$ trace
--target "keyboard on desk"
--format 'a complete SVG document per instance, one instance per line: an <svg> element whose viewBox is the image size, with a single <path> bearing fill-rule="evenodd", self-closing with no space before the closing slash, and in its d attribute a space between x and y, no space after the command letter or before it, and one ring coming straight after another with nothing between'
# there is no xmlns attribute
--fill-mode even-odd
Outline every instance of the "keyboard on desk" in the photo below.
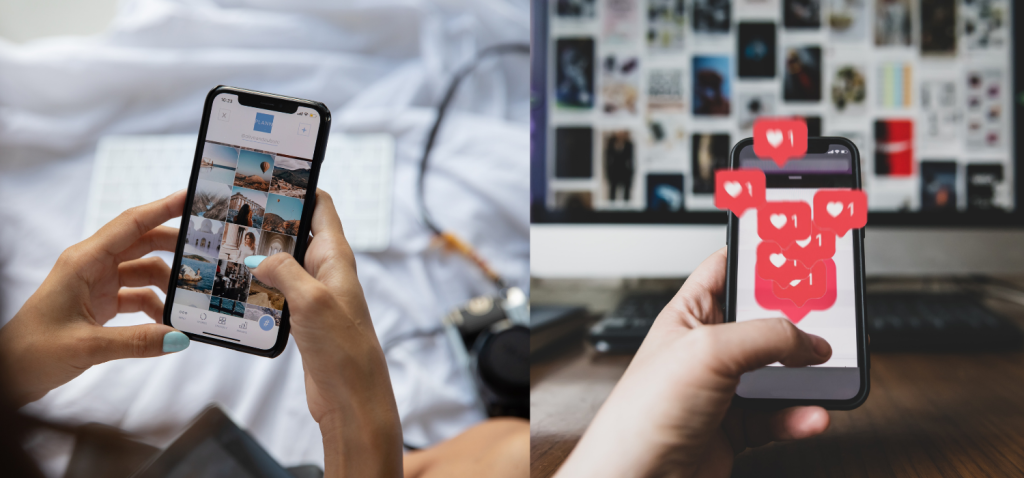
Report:
<svg viewBox="0 0 1024 478"><path fill-rule="evenodd" d="M870 349L874 351L893 352L905 351L922 352L998 351L1018 349L1024 341L1021 331L1013 324L982 307L971 295L902 294L868 294L866 302L866 322L871 341ZM608 353L632 353L638 349L658 314L671 299L675 293L629 295L610 313L591 327L588 333L588 340L597 351Z"/></svg>

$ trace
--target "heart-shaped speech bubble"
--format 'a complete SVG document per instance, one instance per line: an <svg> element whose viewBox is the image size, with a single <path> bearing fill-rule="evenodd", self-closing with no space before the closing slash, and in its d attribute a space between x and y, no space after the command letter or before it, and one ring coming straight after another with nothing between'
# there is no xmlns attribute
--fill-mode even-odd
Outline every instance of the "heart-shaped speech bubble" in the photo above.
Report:
<svg viewBox="0 0 1024 478"><path fill-rule="evenodd" d="M715 206L720 209L728 209L739 217L748 209L759 207L765 200L766 176L762 170L749 168L727 170L719 170L715 172L716 185Z"/></svg>
<svg viewBox="0 0 1024 478"><path fill-rule="evenodd" d="M809 268L821 260L832 258L835 253L835 246L836 238L835 233L830 230L822 229L815 224L812 224L811 233L808 237L802 240L797 240L784 251L787 258L793 259L798 261L805 267Z"/></svg>
<svg viewBox="0 0 1024 478"><path fill-rule="evenodd" d="M773 292L774 282L760 277L755 274L754 280L755 300L764 309L779 311L796 325L811 312L817 310L828 310L835 304L837 296L836 277L836 268L833 259L827 259L820 262L826 269L826 292L822 297L808 300L800 307L796 306L792 300L776 297Z"/></svg>
<svg viewBox="0 0 1024 478"><path fill-rule="evenodd" d="M809 274L810 269L785 255L781 247L773 242L763 241L757 246L755 270L757 276L771 280L784 287L788 287L791 281L804 278Z"/></svg>
<svg viewBox="0 0 1024 478"><path fill-rule="evenodd" d="M811 207L807 202L799 201L767 201L757 209L758 223L758 235L762 240L776 242L784 249L797 240L802 240L809 236L811 231Z"/></svg>
<svg viewBox="0 0 1024 478"><path fill-rule="evenodd" d="M773 294L777 297L790 300L798 307L802 307L809 300L822 297L826 294L827 288L827 270L824 262L817 262L810 270L809 274L799 279L794 279L789 282L789 287L783 287L778 281L774 281L773 286Z"/></svg>
<svg viewBox="0 0 1024 478"><path fill-rule="evenodd" d="M798 118L773 118L763 117L755 120L753 129L754 153L761 158L771 158L781 169L790 159L803 157L807 151L808 130L805 120Z"/></svg>
<svg viewBox="0 0 1024 478"><path fill-rule="evenodd" d="M816 192L813 198L814 213L814 222L819 228L833 230L839 238L844 236L848 230L865 227L867 220L867 196L862 190L844 189L823 189Z"/></svg>

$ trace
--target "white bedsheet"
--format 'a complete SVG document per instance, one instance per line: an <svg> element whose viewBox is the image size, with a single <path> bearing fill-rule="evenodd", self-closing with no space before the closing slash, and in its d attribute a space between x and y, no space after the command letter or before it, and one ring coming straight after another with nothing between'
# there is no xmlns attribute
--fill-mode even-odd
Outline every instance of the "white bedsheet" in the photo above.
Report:
<svg viewBox="0 0 1024 478"><path fill-rule="evenodd" d="M380 341L412 330L434 327L445 312L490 288L470 263L431 249L429 233L419 221L413 194L419 156L438 101L452 71L485 45L529 40L529 3L510 0L220 1L178 0L124 1L111 30L97 37L49 39L17 46L0 40L0 323L6 323L45 277L61 251L80 237L85 196L96 140L106 134L196 133L206 92L219 83L323 101L334 113L333 131L390 133L396 137L395 192L391 247L383 253L357 255L359 272ZM306 407L299 355L291 342L283 355L273 361L198 343L184 352L156 359L118 361L98 366L26 408L31 413L71 423L95 421L117 426L163 447L206 405L216 401L283 464L323 463L321 436ZM436 219L474 244L511 283L527 288L529 267L528 152L528 59L521 57L486 62L463 86L436 144L428 179L428 201ZM427 444L451 437L482 418L468 374L456 367L448 344L439 336L400 343L388 352L388 363L408 443ZM36 449L51 476L62 475L70 449L41 443ZM146 320L135 314L114 319L120 325Z"/></svg>

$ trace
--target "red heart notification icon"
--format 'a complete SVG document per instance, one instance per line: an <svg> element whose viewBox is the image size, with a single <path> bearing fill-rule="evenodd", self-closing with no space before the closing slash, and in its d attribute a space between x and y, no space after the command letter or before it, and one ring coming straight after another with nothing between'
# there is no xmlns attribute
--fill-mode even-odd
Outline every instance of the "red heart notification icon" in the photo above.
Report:
<svg viewBox="0 0 1024 478"><path fill-rule="evenodd" d="M760 158L771 158L781 169L789 159L803 157L807 152L808 132L806 123L803 119L785 118L764 118L756 119L753 127L754 153Z"/></svg>
<svg viewBox="0 0 1024 478"><path fill-rule="evenodd" d="M811 232L811 208L808 203L800 201L783 201L777 202L767 201L757 209L758 223L758 235L762 240L776 242L784 249L797 240L805 239Z"/></svg>
<svg viewBox="0 0 1024 478"><path fill-rule="evenodd" d="M833 259L827 259L819 262L826 267L826 290L825 295L819 298L807 300L802 307L796 306L792 300L780 298L774 295L772 289L775 282L755 276L755 299L760 306L769 310L778 310L796 325L812 311L819 310L828 310L834 305L837 297L836 276L836 268Z"/></svg>
<svg viewBox="0 0 1024 478"><path fill-rule="evenodd" d="M827 268L824 262L818 262L811 269L808 275L801 279L796 279L790 282L789 287L781 287L777 282L773 282L772 290L775 296L782 299L789 299L798 307L803 307L808 300L822 297L826 294L828 282Z"/></svg>
<svg viewBox="0 0 1024 478"><path fill-rule="evenodd" d="M806 267L795 260L786 256L779 244L772 242L764 241L759 244L757 249L755 271L759 277L773 281L783 287L789 287L791 281L805 277L810 273L810 268Z"/></svg>
<svg viewBox="0 0 1024 478"><path fill-rule="evenodd" d="M833 230L839 238L844 236L848 230L865 227L867 220L867 196L862 190L847 189L843 190L830 190L826 189L817 191L813 199L814 211L814 222L819 228Z"/></svg>
<svg viewBox="0 0 1024 478"><path fill-rule="evenodd" d="M822 229L816 224L812 223L811 234L806 238L801 240L797 240L784 251L785 256L798 261L805 267L810 268L820 260L832 258L835 253L836 234L830 230Z"/></svg>
<svg viewBox="0 0 1024 478"><path fill-rule="evenodd" d="M728 170L719 170L715 172L716 185L715 194L715 206L720 209L726 209L741 217L748 208L756 208L765 202L766 178L764 170L749 168Z"/></svg>

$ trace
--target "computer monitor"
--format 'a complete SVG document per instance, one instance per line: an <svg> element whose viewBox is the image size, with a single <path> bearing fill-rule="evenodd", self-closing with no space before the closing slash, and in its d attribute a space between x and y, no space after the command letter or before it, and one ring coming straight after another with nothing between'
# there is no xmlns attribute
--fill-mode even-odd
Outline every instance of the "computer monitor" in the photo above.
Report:
<svg viewBox="0 0 1024 478"><path fill-rule="evenodd" d="M1024 269L1024 208L1019 207L1022 179L1016 151L1023 127L1013 120L1024 106L1024 91L1019 84L1024 58L1012 35L1024 11L1003 0L535 0L533 10L531 202L532 206L531 270L537 277L677 277L687 275L710 253L725 245L725 213L714 208L714 171L726 164L731 144L752 134L753 119L764 115L805 117L810 135L849 137L859 147L870 210L866 242L868 275L1007 273Z"/></svg>

